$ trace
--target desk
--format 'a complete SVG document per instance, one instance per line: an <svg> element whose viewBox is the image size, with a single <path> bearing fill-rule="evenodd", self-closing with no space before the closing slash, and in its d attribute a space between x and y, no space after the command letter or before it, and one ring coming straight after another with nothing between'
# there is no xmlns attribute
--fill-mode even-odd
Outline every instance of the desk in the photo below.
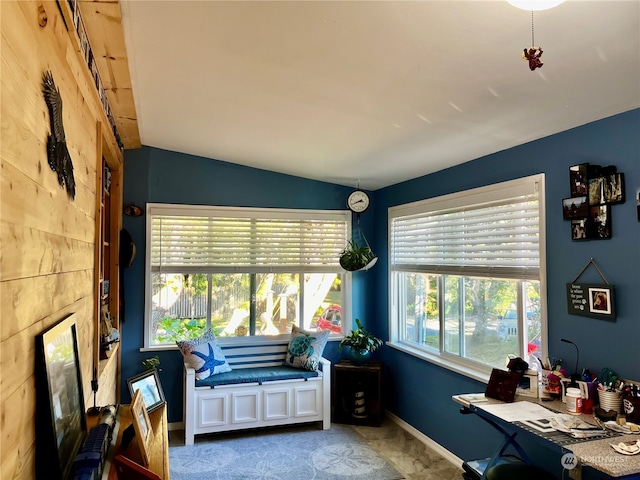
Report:
<svg viewBox="0 0 640 480"><path fill-rule="evenodd" d="M497 459L510 445L522 456L523 460L527 460L526 452L521 450L515 439L518 434L524 431L535 434L540 440L557 449L560 454L571 452L581 464L589 466L613 478L619 478L636 479L640 478L640 455L627 456L616 453L609 445L615 443L638 440L639 436L628 434L608 438L592 439L574 439L568 435L563 435L569 441L552 441L515 422L509 422L482 409L482 405L500 404L504 402L488 398L486 402L471 403L456 395L451 398L462 406L461 413L472 413L478 415L505 435L505 444L494 455ZM567 405L558 400L550 402L541 402L537 399L529 397L516 397L516 401L527 401L537 403L549 409L564 413ZM579 417L587 423L595 424L593 415L583 415Z"/></svg>

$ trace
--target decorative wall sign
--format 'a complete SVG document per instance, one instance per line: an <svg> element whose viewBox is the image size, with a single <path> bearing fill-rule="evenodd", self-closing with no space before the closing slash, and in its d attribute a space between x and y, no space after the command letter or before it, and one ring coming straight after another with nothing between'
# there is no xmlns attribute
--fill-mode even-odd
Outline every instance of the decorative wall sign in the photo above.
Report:
<svg viewBox="0 0 640 480"><path fill-rule="evenodd" d="M618 173L615 166L599 167L601 166L584 163L569 167L569 173L571 197L562 200L563 212L563 219L571 221L571 238L575 241L593 239L609 239L612 235L610 205L621 203L625 202L624 179L624 173Z"/></svg>
<svg viewBox="0 0 640 480"><path fill-rule="evenodd" d="M593 258L590 260L574 280L570 283L566 283L567 302L569 314L611 321L615 321L615 302L614 287L608 283L606 279L598 267ZM594 266L605 283L603 284L581 283L577 283L578 279L590 265Z"/></svg>
<svg viewBox="0 0 640 480"><path fill-rule="evenodd" d="M51 133L48 137L47 142L47 150L48 162L52 170L57 173L58 181L63 188L65 187L70 198L74 200L75 194L75 181L73 169L73 163L66 145L66 140L62 118L62 99L59 90L56 86L50 71L46 71L43 76L43 92L46 103L48 107L51 127Z"/></svg>

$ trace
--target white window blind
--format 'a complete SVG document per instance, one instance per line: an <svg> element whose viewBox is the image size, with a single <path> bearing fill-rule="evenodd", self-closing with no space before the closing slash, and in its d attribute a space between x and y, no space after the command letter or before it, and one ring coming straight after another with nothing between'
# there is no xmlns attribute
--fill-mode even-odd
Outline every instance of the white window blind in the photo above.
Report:
<svg viewBox="0 0 640 480"><path fill-rule="evenodd" d="M250 273L288 271L317 272L330 272L341 271L339 256L347 241L347 232L351 222L346 211L334 211L262 209L223 207L206 207L156 204L148 206L148 219L150 223L150 263L152 272L185 273L213 271L224 272L242 271Z"/></svg>
<svg viewBox="0 0 640 480"><path fill-rule="evenodd" d="M390 253L392 270L429 273L519 279L538 279L540 266L540 203L537 176L429 200L390 209Z"/></svg>

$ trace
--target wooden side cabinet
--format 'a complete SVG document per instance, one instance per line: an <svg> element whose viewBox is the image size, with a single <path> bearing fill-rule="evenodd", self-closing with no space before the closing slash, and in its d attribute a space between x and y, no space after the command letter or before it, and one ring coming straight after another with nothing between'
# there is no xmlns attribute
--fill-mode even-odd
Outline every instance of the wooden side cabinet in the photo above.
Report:
<svg viewBox="0 0 640 480"><path fill-rule="evenodd" d="M377 426L381 424L384 412L382 388L383 380L383 363L374 361L364 365L354 365L348 360L342 360L334 365L332 390L333 394L332 404L333 422L360 425Z"/></svg>

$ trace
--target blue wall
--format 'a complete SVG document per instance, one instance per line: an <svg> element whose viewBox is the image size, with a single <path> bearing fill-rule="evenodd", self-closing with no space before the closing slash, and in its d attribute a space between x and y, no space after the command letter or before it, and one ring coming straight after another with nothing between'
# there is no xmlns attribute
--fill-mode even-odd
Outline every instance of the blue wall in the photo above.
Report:
<svg viewBox="0 0 640 480"><path fill-rule="evenodd" d="M381 259L371 272L354 274L354 316L365 319L367 326L384 339L388 339L388 314L387 207L539 173L546 173L546 220L549 339L549 356L573 358L574 347L560 342L559 338L568 338L580 345L581 365L596 371L606 366L629 378L640 379L640 224L636 219L636 199L640 184L640 110L634 110L432 174L375 191L373 195L372 210L363 215L361 220L366 236ZM134 202L140 205L151 202L318 209L343 209L349 188L147 147L125 153L124 203ZM379 354L386 363L388 409L463 459L476 458L491 453L499 437L479 419L460 415L450 396L457 393L483 391L486 385L385 346ZM569 222L562 219L561 200L570 196L568 166L585 162L603 166L614 165L625 174L627 202L611 208L613 237L609 240L571 242ZM124 217L123 225L131 234L139 250L134 265L125 272L126 314L123 330L123 380L141 371L141 360L154 354L141 352L144 302L144 218ZM611 322L567 314L565 284L572 281L591 257L595 259L609 282L615 286L617 321ZM181 357L177 351L161 352L162 370L161 379L170 404L169 421L174 422L182 419L182 388ZM592 267L580 281L601 283ZM327 357L334 361L338 358L336 344L328 346ZM123 402L127 401L126 384L123 384Z"/></svg>
<svg viewBox="0 0 640 480"><path fill-rule="evenodd" d="M387 314L388 251L380 247L386 245L387 234L386 221L388 207L539 173L546 173L546 239L549 351L550 357L575 358L575 347L560 342L559 338L568 338L580 346L580 365L597 372L606 365L624 377L640 380L640 225L637 221L636 200L640 186L640 110L635 110L466 163L452 168L376 191L374 212L376 220L374 239L380 258L375 270L375 312L385 312L378 316L378 328L388 336ZM489 428L473 434L479 420L460 415L450 396L457 393L484 391L485 385L388 347L384 352L390 383L388 409L463 459L476 458L491 453L493 442L469 441L495 435ZM570 222L562 219L561 199L570 197L568 167L585 162L603 166L614 165L625 174L626 203L611 206L612 239L571 242ZM567 314L565 285L576 277L592 256L608 281L615 286L617 319L612 322ZM579 280L583 283L603 283L591 267Z"/></svg>
<svg viewBox="0 0 640 480"><path fill-rule="evenodd" d="M174 203L204 205L346 210L346 199L352 188L232 164L149 147L125 151L123 204L134 203L144 208L147 203ZM123 227L129 231L136 246L137 254L132 266L124 271L125 312L122 330L122 403L130 401L126 380L142 371L142 360L158 354L161 361L161 381L169 406L169 422L182 422L183 403L182 396L182 355L177 351L139 352L143 345L144 309L145 216L138 217L123 216ZM364 294L365 281L371 272L358 272L353 274L354 303L353 308L354 318L368 319L372 317L372 305ZM372 236L373 215L365 214L361 216L361 226L367 238ZM333 362L339 359L336 342L328 342L324 356Z"/></svg>

